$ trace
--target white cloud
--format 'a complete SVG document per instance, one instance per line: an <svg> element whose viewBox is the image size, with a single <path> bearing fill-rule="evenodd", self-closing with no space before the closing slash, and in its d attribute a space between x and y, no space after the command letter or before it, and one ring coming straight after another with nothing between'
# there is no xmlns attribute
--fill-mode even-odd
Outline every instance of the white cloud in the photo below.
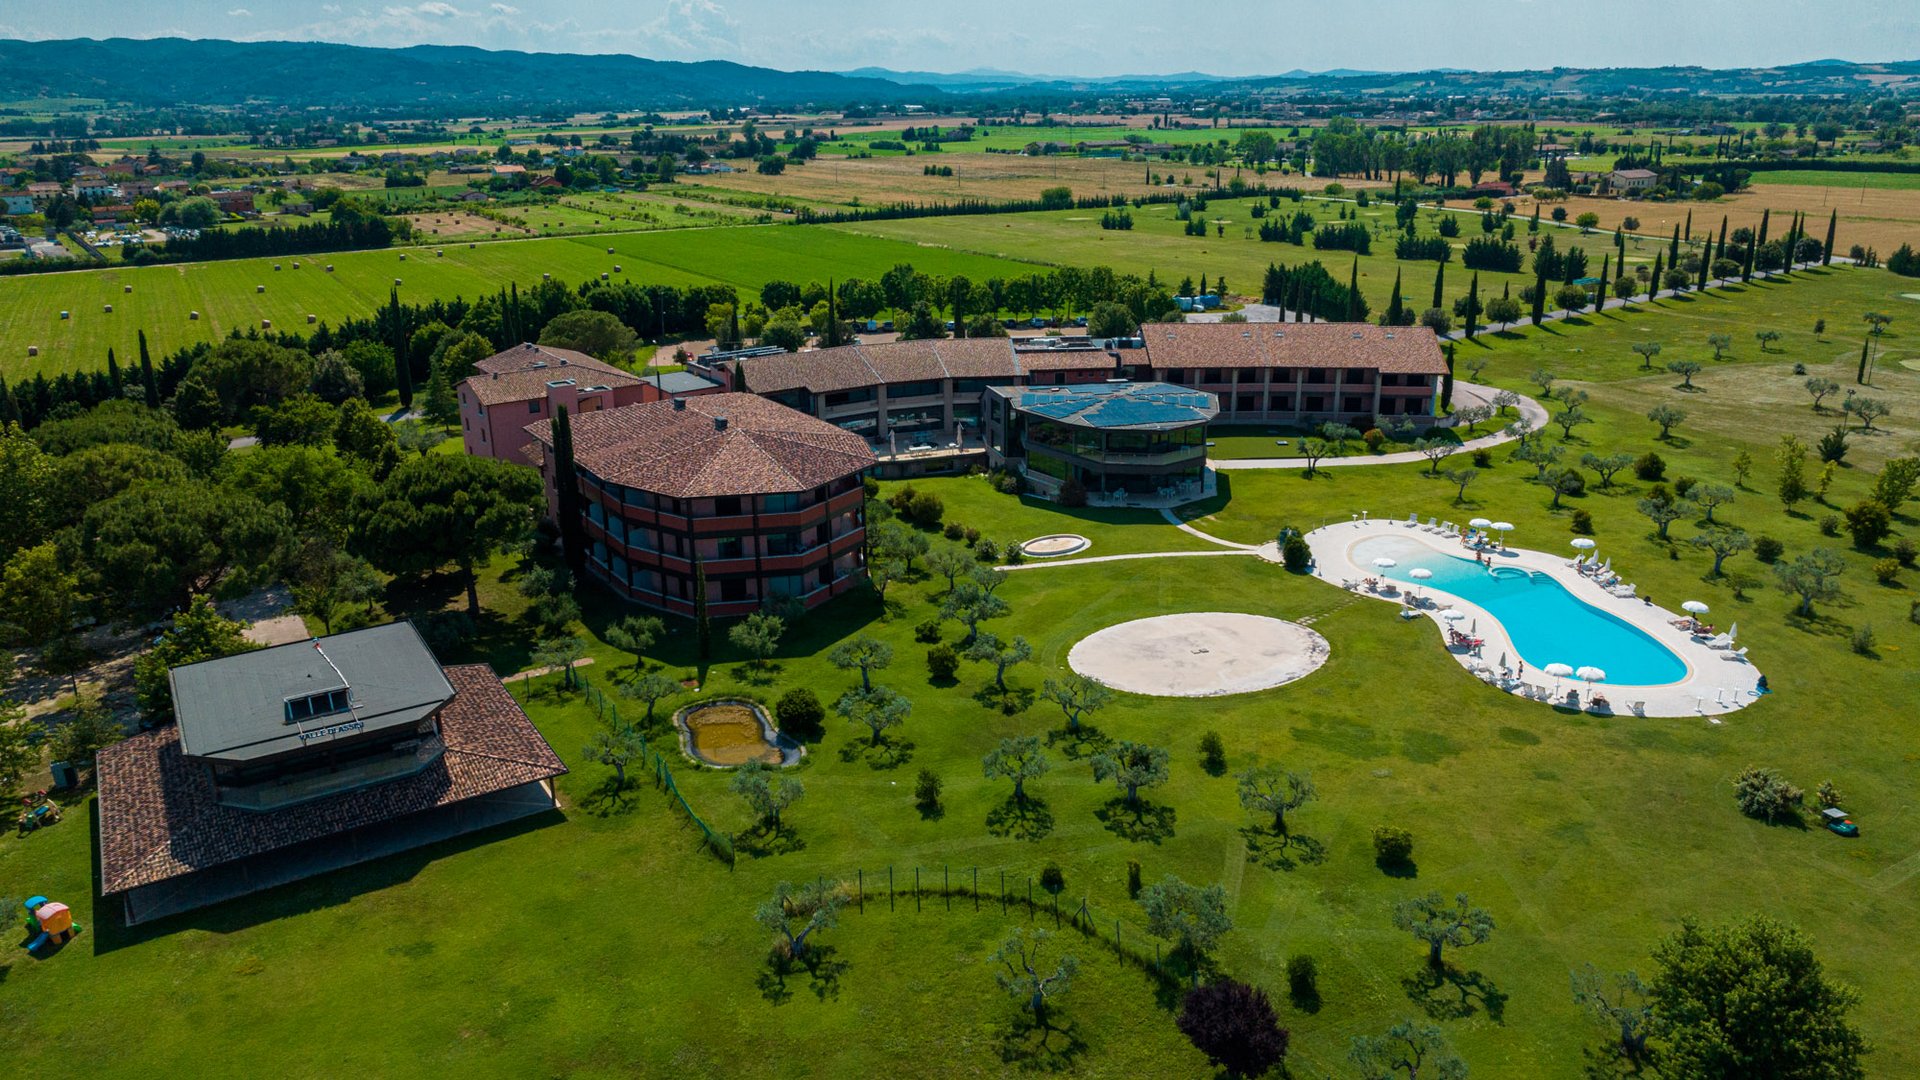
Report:
<svg viewBox="0 0 1920 1080"><path fill-rule="evenodd" d="M336 4L323 4L320 9L323 14L334 15L340 14L342 10L340 6Z"/></svg>
<svg viewBox="0 0 1920 1080"><path fill-rule="evenodd" d="M512 16L520 14L521 10L517 7L503 3L494 3L490 5L490 9L498 14L505 16Z"/></svg>
<svg viewBox="0 0 1920 1080"><path fill-rule="evenodd" d="M741 50L740 23L713 0L669 0L661 14L638 29L638 37L645 47L644 55L698 59L739 57Z"/></svg>
<svg viewBox="0 0 1920 1080"><path fill-rule="evenodd" d="M441 0L427 0L427 2L420 3L415 10L424 15L446 18L460 17L463 13L452 5Z"/></svg>
<svg viewBox="0 0 1920 1080"><path fill-rule="evenodd" d="M251 18L253 14L251 11L245 8L237 8L226 11L227 16L233 18Z"/></svg>

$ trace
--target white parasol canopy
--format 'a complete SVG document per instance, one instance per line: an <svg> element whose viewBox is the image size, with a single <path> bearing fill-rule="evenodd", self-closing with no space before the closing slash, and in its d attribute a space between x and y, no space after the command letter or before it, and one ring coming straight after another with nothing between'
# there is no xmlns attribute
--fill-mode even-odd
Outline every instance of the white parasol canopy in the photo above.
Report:
<svg viewBox="0 0 1920 1080"><path fill-rule="evenodd" d="M1494 524L1490 519L1483 517L1475 517L1469 521L1470 527L1477 528L1488 528Z"/></svg>
<svg viewBox="0 0 1920 1080"><path fill-rule="evenodd" d="M1414 579L1419 580L1426 580L1432 577L1432 571L1423 567L1409 570L1409 576Z"/></svg>
<svg viewBox="0 0 1920 1080"><path fill-rule="evenodd" d="M1512 523L1506 522L1493 522L1491 526L1494 530L1503 532L1512 531L1515 527Z"/></svg>
<svg viewBox="0 0 1920 1080"><path fill-rule="evenodd" d="M1687 611L1694 614L1705 614L1710 610L1709 605L1704 602L1693 600L1687 600L1682 605L1683 610Z"/></svg>
<svg viewBox="0 0 1920 1080"><path fill-rule="evenodd" d="M1576 670L1575 674L1580 678L1590 684L1596 682L1605 682L1606 674L1604 670L1594 666L1582 666Z"/></svg>
<svg viewBox="0 0 1920 1080"><path fill-rule="evenodd" d="M1457 609L1449 608L1439 612L1439 617L1450 622L1456 622L1466 617L1465 613Z"/></svg>
<svg viewBox="0 0 1920 1080"><path fill-rule="evenodd" d="M1585 537L1573 539L1570 543L1573 548L1585 551L1594 549L1597 545L1595 540Z"/></svg>
<svg viewBox="0 0 1920 1080"><path fill-rule="evenodd" d="M1555 694L1558 695L1558 680L1573 674L1573 669L1569 664L1557 662L1547 664L1543 669L1544 673L1556 680Z"/></svg>
<svg viewBox="0 0 1920 1080"><path fill-rule="evenodd" d="M1383 570L1390 569L1397 565L1396 560L1385 556L1372 559L1372 564L1375 568Z"/></svg>

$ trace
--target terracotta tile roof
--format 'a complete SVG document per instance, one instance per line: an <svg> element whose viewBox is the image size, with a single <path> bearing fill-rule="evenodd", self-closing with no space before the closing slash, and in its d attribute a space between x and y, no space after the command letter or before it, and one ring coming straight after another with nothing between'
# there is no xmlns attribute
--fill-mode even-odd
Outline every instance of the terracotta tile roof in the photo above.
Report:
<svg viewBox="0 0 1920 1080"><path fill-rule="evenodd" d="M873 466L877 460L863 437L751 393L738 392L681 398L685 408L676 409L670 400L583 413L571 420L576 464L603 480L671 497L686 498L764 494L806 491ZM541 458L552 443L551 419L526 427Z"/></svg>
<svg viewBox="0 0 1920 1080"><path fill-rule="evenodd" d="M1105 350L1023 350L1016 355L1023 373L1068 370L1112 370L1116 364L1113 359ZM1137 350L1121 352L1122 363L1130 363L1130 357L1144 363L1145 355Z"/></svg>
<svg viewBox="0 0 1920 1080"><path fill-rule="evenodd" d="M1368 323L1250 323L1244 324L1161 323L1142 326L1147 354L1154 369L1263 367L1371 369L1389 373L1443 374L1447 368L1435 334L1425 327L1384 328Z"/></svg>
<svg viewBox="0 0 1920 1080"><path fill-rule="evenodd" d="M1010 339L1003 338L917 340L831 348L777 356L746 358L737 362L748 390L757 393L775 393L798 389L814 393L826 393L896 382L962 378L1013 377L1020 372Z"/></svg>
<svg viewBox="0 0 1920 1080"><path fill-rule="evenodd" d="M208 771L186 761L181 752L177 725L142 733L100 751L97 766L102 891L111 894L190 874L203 869L563 774L568 770L487 665L465 665L443 669L456 694L438 717L445 750L439 761L416 775L274 811L254 812L218 805Z"/></svg>
<svg viewBox="0 0 1920 1080"><path fill-rule="evenodd" d="M481 373L464 380L468 389L483 407L547 397L547 383L557 380L573 379L580 385L628 386L643 382L643 378L577 351L525 343L476 362L474 366Z"/></svg>

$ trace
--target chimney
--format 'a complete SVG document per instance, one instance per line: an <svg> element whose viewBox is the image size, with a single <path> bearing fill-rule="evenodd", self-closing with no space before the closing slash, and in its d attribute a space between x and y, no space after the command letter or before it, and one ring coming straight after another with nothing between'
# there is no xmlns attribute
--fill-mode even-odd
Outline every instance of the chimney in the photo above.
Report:
<svg viewBox="0 0 1920 1080"><path fill-rule="evenodd" d="M722 432L726 431L728 422L727 417L723 414L717 414L713 416L713 424L715 432Z"/></svg>
<svg viewBox="0 0 1920 1080"><path fill-rule="evenodd" d="M672 399L672 411L679 412L685 411L685 399L680 397L676 397Z"/></svg>

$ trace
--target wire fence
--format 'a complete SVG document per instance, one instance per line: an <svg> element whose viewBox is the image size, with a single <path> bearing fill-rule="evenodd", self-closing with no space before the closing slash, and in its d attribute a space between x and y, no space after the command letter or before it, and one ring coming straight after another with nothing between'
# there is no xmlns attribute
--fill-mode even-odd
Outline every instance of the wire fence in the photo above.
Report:
<svg viewBox="0 0 1920 1080"><path fill-rule="evenodd" d="M839 881L850 890L849 907L859 914L905 913L910 907L913 914L990 911L997 906L1001 915L1042 925L1051 920L1054 930L1077 932L1085 940L1105 946L1117 959L1145 973L1164 994L1176 994L1206 977L1211 966L1167 948L1163 942L1114 911L1096 910L1085 896L1074 902L1037 886L1037 879L1025 869L939 866L888 867L869 878L862 867Z"/></svg>
<svg viewBox="0 0 1920 1080"><path fill-rule="evenodd" d="M629 761L628 770L643 768L651 774L656 787L667 793L671 801L702 834L704 846L712 854L730 867L734 866L736 857L732 839L712 827L693 809L677 786L667 757L657 750L642 731L640 735L640 755L638 761ZM586 700L600 721L618 730L629 726L621 715L617 704L592 683L586 672L576 667L572 673L580 684Z"/></svg>

